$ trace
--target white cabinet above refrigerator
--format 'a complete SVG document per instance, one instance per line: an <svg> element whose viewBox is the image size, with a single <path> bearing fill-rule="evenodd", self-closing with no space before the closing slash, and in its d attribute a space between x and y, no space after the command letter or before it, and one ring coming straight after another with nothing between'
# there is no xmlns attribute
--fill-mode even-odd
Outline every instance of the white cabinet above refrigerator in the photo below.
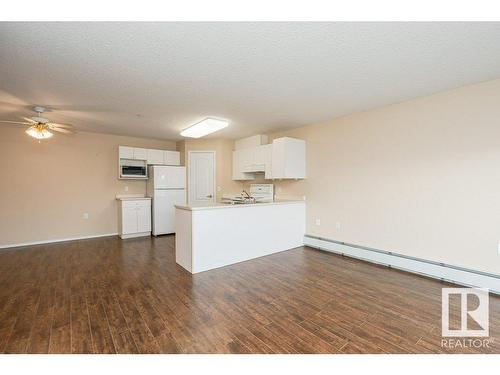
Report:
<svg viewBox="0 0 500 375"><path fill-rule="evenodd" d="M180 152L176 151L163 151L163 164L166 165L179 166L180 164Z"/></svg>
<svg viewBox="0 0 500 375"><path fill-rule="evenodd" d="M162 150L152 149L148 149L147 152L147 164L150 165L159 165L164 164L164 151Z"/></svg>

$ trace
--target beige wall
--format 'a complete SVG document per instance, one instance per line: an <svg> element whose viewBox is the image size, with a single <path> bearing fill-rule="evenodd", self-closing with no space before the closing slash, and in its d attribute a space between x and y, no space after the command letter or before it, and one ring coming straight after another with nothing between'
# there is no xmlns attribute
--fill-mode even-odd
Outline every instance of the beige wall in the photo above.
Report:
<svg viewBox="0 0 500 375"><path fill-rule="evenodd" d="M307 197L307 233L314 235L395 252L473 269L500 274L500 256L497 251L500 238L500 79L345 117L277 134L271 134L271 138L285 135L305 139L307 143L307 179L302 181L274 181L280 197ZM58 136L40 144L24 134L22 127L2 125L0 132L0 163L2 174L0 178L0 245L116 232L116 205L113 195L124 192L124 186L128 185L131 193L145 193L145 183L141 181L121 181L117 179L117 148L118 144L175 149L175 143L88 133L81 133L73 137ZM217 195L239 193L243 184L231 180L233 141L205 139L177 142L183 160L189 150L215 150L217 154L217 184L223 190ZM88 221L81 218L84 211L90 214ZM315 218L321 219L321 226L314 225ZM338 221L342 228L335 229Z"/></svg>
<svg viewBox="0 0 500 375"><path fill-rule="evenodd" d="M242 183L237 181L232 181L232 153L234 144L234 140L224 139L191 139L177 142L177 150L181 152L181 163L187 166L187 173L189 173L188 168L188 159L189 151L216 151L216 185L221 190L216 192L217 200L219 202L223 195L231 195L240 194L242 187Z"/></svg>
<svg viewBox="0 0 500 375"><path fill-rule="evenodd" d="M118 180L118 145L125 145L175 150L175 142L164 141L81 132L73 136L57 135L40 143L25 134L23 127L2 124L0 131L0 224L0 246L11 244L104 234L117 232L117 210L115 194L145 193L146 181ZM89 213L89 219L82 219L84 211ZM125 186L129 186L129 192L124 192Z"/></svg>
<svg viewBox="0 0 500 375"><path fill-rule="evenodd" d="M488 82L337 119L328 122L273 135L272 138L285 135L305 139L307 143L307 179L303 181L275 182L281 196L298 197L305 195L307 200L307 233L313 235L381 249L492 273L500 274L500 256L496 250L500 239L500 80ZM315 218L321 219L321 226L315 226ZM338 221L342 229L335 229Z"/></svg>

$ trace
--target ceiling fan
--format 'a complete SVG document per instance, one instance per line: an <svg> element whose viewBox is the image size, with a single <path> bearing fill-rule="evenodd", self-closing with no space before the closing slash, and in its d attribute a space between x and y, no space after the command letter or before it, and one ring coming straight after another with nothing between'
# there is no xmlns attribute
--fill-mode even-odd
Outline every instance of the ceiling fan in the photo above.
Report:
<svg viewBox="0 0 500 375"><path fill-rule="evenodd" d="M46 109L45 107L37 106L33 108L37 115L30 118L24 117L23 116L24 122L16 121L6 121L0 120L1 123L9 123L14 124L29 125L29 127L26 131L27 134L39 140L46 139L52 137L53 135L52 131L60 132L67 134L74 134L73 127L67 124L60 124L51 122L46 118L42 116Z"/></svg>

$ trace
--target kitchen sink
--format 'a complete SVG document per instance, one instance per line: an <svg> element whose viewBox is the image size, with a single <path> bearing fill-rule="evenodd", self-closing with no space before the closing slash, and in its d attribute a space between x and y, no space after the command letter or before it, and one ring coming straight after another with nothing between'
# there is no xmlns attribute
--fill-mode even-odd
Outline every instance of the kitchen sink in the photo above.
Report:
<svg viewBox="0 0 500 375"><path fill-rule="evenodd" d="M221 203L226 204L230 204L234 205L239 204L254 204L258 203L255 199L251 198L251 199L244 198L246 199L236 199L226 198L221 200Z"/></svg>

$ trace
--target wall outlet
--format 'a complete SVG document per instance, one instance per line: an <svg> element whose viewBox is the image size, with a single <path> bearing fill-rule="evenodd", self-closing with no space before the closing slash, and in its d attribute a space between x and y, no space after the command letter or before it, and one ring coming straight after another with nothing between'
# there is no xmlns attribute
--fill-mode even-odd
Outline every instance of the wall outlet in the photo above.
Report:
<svg viewBox="0 0 500 375"><path fill-rule="evenodd" d="M340 222L336 222L335 226L337 230L340 230L341 228L341 223Z"/></svg>
<svg viewBox="0 0 500 375"><path fill-rule="evenodd" d="M89 214L87 213L83 213L82 217L84 218L82 219L89 219Z"/></svg>
<svg viewBox="0 0 500 375"><path fill-rule="evenodd" d="M282 189L282 188L278 186L276 189L277 194L278 193L281 193Z"/></svg>
<svg viewBox="0 0 500 375"><path fill-rule="evenodd" d="M320 226L321 225L321 221L318 217L315 221L315 225Z"/></svg>
<svg viewBox="0 0 500 375"><path fill-rule="evenodd" d="M221 192L222 190L221 186L217 186L217 192Z"/></svg>
<svg viewBox="0 0 500 375"><path fill-rule="evenodd" d="M125 186L124 189L125 192L128 192L129 188L128 186Z"/></svg>

